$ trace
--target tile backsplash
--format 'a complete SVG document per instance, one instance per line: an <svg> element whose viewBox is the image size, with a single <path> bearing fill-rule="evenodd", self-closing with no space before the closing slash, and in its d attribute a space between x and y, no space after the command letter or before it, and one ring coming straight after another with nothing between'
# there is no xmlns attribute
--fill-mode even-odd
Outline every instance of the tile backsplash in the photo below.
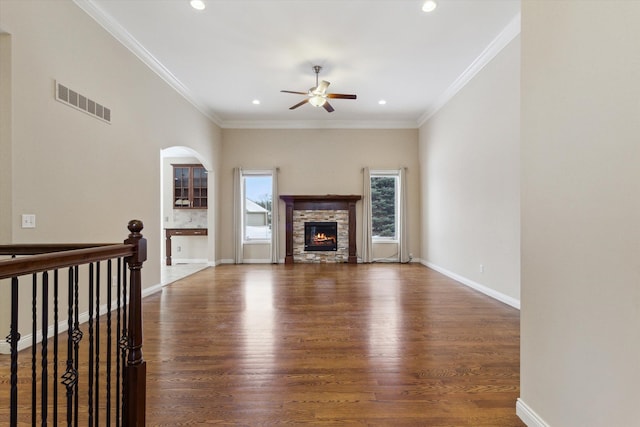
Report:
<svg viewBox="0 0 640 427"><path fill-rule="evenodd" d="M173 228L208 228L207 219L207 209L173 209Z"/></svg>

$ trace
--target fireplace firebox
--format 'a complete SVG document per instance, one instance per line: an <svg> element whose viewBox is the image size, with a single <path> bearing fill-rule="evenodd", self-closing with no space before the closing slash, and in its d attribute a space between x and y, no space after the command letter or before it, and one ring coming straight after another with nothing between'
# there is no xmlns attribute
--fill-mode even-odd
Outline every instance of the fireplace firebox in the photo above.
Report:
<svg viewBox="0 0 640 427"><path fill-rule="evenodd" d="M337 251L337 238L338 234L337 226L337 222L305 222L304 226L305 234L304 247L305 251Z"/></svg>

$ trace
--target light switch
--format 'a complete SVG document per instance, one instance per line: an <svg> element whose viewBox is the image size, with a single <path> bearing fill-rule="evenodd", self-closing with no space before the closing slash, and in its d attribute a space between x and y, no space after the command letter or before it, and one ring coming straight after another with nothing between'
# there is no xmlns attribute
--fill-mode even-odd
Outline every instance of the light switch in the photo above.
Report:
<svg viewBox="0 0 640 427"><path fill-rule="evenodd" d="M36 215L34 214L22 214L22 228L36 228Z"/></svg>

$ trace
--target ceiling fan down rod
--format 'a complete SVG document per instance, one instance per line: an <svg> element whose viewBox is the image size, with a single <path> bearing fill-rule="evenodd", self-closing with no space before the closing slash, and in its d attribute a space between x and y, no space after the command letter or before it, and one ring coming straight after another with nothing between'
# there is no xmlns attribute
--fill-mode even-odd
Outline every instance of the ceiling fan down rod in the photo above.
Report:
<svg viewBox="0 0 640 427"><path fill-rule="evenodd" d="M323 66L315 65L314 64L313 69L316 75L316 90L318 86L318 79L319 73Z"/></svg>

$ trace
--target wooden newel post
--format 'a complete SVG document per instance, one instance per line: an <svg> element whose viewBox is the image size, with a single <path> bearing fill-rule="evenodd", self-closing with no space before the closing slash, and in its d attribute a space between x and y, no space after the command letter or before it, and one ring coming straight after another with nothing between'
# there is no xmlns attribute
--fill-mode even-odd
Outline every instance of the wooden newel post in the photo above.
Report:
<svg viewBox="0 0 640 427"><path fill-rule="evenodd" d="M123 421L123 425L130 427L145 426L146 388L146 363L143 358L142 349L142 290L141 269L144 262L147 258L147 242L140 232L143 228L143 223L138 220L133 220L128 223L128 228L131 233L123 243L135 246L135 254L125 259L129 267L130 273L130 288L129 305L128 350L127 364L125 371Z"/></svg>

